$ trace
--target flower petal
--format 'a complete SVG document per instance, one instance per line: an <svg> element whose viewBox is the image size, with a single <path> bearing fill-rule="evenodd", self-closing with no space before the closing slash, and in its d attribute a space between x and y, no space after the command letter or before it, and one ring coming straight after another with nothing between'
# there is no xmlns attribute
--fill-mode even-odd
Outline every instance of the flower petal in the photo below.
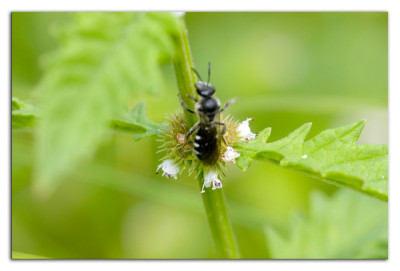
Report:
<svg viewBox="0 0 400 271"><path fill-rule="evenodd" d="M236 162L236 160L235 159L241 155L232 148L233 147L228 146L225 152L222 156L222 160L226 162L231 162L235 164Z"/></svg>
<svg viewBox="0 0 400 271"><path fill-rule="evenodd" d="M255 138L256 134L252 133L249 126L249 121L250 121L254 120L252 118L248 118L239 125L237 129L238 133L238 136L241 137L241 141L246 141L251 140Z"/></svg>
<svg viewBox="0 0 400 271"><path fill-rule="evenodd" d="M157 174L160 168L164 171L163 172L162 176L167 176L165 177L170 178L172 177L175 179L177 179L177 174L178 174L180 170L178 165L174 164L174 160L170 159L164 161L158 166L157 170Z"/></svg>
<svg viewBox="0 0 400 271"><path fill-rule="evenodd" d="M201 193L204 193L204 187L210 187L212 184L212 190L214 190L218 188L222 188L222 184L220 180L219 181L217 172L211 170L204 175L204 180L202 189Z"/></svg>

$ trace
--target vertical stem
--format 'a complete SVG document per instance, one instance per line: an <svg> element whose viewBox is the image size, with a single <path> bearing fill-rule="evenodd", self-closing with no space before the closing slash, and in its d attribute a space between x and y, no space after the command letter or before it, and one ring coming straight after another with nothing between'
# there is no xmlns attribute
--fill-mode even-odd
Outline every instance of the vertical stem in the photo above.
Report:
<svg viewBox="0 0 400 271"><path fill-rule="evenodd" d="M237 259L240 257L239 253L233 232L227 212L224 195L223 193L223 189L215 189L217 190L206 189L206 192L202 194L202 198L213 239L217 258ZM202 185L201 180L203 176L201 173L201 179L199 179L200 189Z"/></svg>
<svg viewBox="0 0 400 271"><path fill-rule="evenodd" d="M211 190L206 188L206 192L201 195L207 216L208 223L210 227L211 231L217 258L228 258L230 259L239 258L239 254L232 229L227 212L225 201L222 189ZM194 109L194 103L191 99L187 99L186 95L189 94L193 96L197 96L195 88L195 77L192 70L193 64L187 36L187 30L183 18L179 18L180 28L179 35L176 40L176 54L173 63L180 95L188 106L190 108ZM197 119L196 115L185 111L187 123L190 127L196 123ZM203 174L200 174L199 181L200 188L202 187L203 181Z"/></svg>
<svg viewBox="0 0 400 271"><path fill-rule="evenodd" d="M194 108L194 102L186 97L187 93L197 98L197 93L195 89L195 76L191 68L194 67L190 50L187 35L187 30L183 18L179 18L179 35L176 41L176 53L173 62L176 77L180 95L185 102L189 108ZM184 110L187 122L190 127L194 125L197 120L197 116L188 112Z"/></svg>

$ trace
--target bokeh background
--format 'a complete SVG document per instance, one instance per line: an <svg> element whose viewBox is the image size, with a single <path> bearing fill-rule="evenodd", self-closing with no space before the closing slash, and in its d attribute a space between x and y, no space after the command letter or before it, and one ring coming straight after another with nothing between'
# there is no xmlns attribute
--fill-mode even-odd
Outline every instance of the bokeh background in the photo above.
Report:
<svg viewBox="0 0 400 271"><path fill-rule="evenodd" d="M388 142L388 13L376 13L196 13L185 13L194 64L201 74L206 74L207 62L212 62L211 81L216 88L218 97L223 102L235 96L239 100L228 109L238 120L253 116L256 120L251 123L254 132L267 127L272 127L271 140L278 140L306 122L314 123L308 139L324 129L346 125L361 119L367 119L367 124L358 142L380 144ZM212 242L196 181L184 174L176 182L154 174L162 154L156 154L158 144L152 137L134 143L132 135L112 132L111 139L103 144L89 162L82 164L67 177L51 197L45 201L36 199L31 192L34 157L34 135L31 128L12 131L12 250L19 252L53 258L214 258ZM246 258L270 258L271 252L265 232L270 226L285 234L293 213L308 214L311 193L318 190L330 198L339 188L310 178L304 174L255 161L247 172L243 173L233 165L228 165L227 175L223 182L229 212L242 256ZM57 42L51 34L53 27L71 20L71 13L12 13L12 95L37 105L37 86L42 74L40 66L42 55L57 48ZM161 123L166 113L174 111L180 106L176 95L177 91L172 65L163 65L163 94L138 98L132 104L146 99L149 119ZM369 202L372 209L382 203L356 192L349 192ZM368 216L367 212L358 215Z"/></svg>

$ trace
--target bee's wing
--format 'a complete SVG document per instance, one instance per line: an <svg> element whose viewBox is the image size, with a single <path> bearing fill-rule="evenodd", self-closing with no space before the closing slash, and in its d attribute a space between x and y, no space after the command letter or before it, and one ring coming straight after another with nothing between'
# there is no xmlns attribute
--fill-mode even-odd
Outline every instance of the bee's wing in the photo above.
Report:
<svg viewBox="0 0 400 271"><path fill-rule="evenodd" d="M219 137L219 143L221 142L223 134L222 136L222 134L223 126L221 125L216 125L217 127L217 129ZM220 116L224 113L221 113L219 110L215 117L215 122L221 123L222 116Z"/></svg>
<svg viewBox="0 0 400 271"><path fill-rule="evenodd" d="M221 114L219 111L216 116L216 121L220 123L221 121ZM221 136L221 132L222 131L221 127L222 129L221 125L218 125L218 131Z"/></svg>

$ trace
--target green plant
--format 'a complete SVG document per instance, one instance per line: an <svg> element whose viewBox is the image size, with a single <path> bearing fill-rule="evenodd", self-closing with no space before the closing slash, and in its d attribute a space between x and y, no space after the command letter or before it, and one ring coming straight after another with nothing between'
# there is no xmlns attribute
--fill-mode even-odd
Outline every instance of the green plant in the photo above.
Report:
<svg viewBox="0 0 400 271"><path fill-rule="evenodd" d="M288 258L329 259L364 258L387 258L387 244L388 212L386 204L378 200L370 201L366 198L359 195L355 195L346 190L343 190L336 193L331 200L327 196L317 192L311 195L310 206L311 204L311 210L309 215L299 214L294 215L288 227L289 231L288 237L284 237L275 229L271 227L266 229L267 237L267 241L271 248L273 258L287 259ZM363 215L368 212L368 216ZM345 208L349 211L344 212Z"/></svg>
<svg viewBox="0 0 400 271"><path fill-rule="evenodd" d="M49 197L75 167L91 157L101 143L110 138L109 129L134 134L135 141L160 134L166 126L149 120L146 115L145 103L138 103L130 113L122 110L141 93L157 93L161 88L160 63L173 63L179 92L189 107L194 108L194 104L185 94L195 95L195 77L192 70L193 64L184 19L169 13L78 13L74 22L59 29L57 34L61 47L45 59L45 74L38 88L40 92L40 114L36 113L33 107L14 97L12 103L12 117L13 129L32 127L34 118L38 118L36 129L37 138L34 189L36 196L43 198ZM312 124L305 124L282 139L267 143L272 128L263 129L256 138L245 142L235 140L231 145L240 155L235 161L238 167L244 170L248 168L254 159L306 173L317 179L355 190L384 201L388 199L388 145L357 145L356 142L365 124L365 120L343 127L324 131L309 140L305 140ZM311 222L300 220L301 227L289 227L292 239L285 242L271 229L267 229L267 242L274 258L330 258L385 257L385 250L378 244L385 244L385 222L365 229L365 234L360 237L363 241L358 243L346 253L339 252L350 244L335 244L333 249L319 255L312 255L313 248L303 254L294 253L301 247L295 246L297 238L313 235L308 224L320 226L311 218ZM240 258L239 252L230 222L222 189L207 189L202 197L218 258ZM341 191L332 199L332 206L322 195L312 198L312 208L316 208L323 203L332 209L338 208L343 209L352 202L352 196L343 196ZM315 217L323 226L341 222L347 218L339 216L337 221L330 223L331 216L324 217L324 210L315 211ZM196 116L185 112L181 120L186 122L186 132L196 123ZM199 187L203 187L205 171L197 170ZM378 228L380 233L370 240L369 234ZM372 247L366 252L358 248L367 244ZM380 222L387 220L386 216L377 216ZM318 245L310 236L308 243ZM361 209L366 207L357 201ZM287 251L286 247L292 247L293 251Z"/></svg>

